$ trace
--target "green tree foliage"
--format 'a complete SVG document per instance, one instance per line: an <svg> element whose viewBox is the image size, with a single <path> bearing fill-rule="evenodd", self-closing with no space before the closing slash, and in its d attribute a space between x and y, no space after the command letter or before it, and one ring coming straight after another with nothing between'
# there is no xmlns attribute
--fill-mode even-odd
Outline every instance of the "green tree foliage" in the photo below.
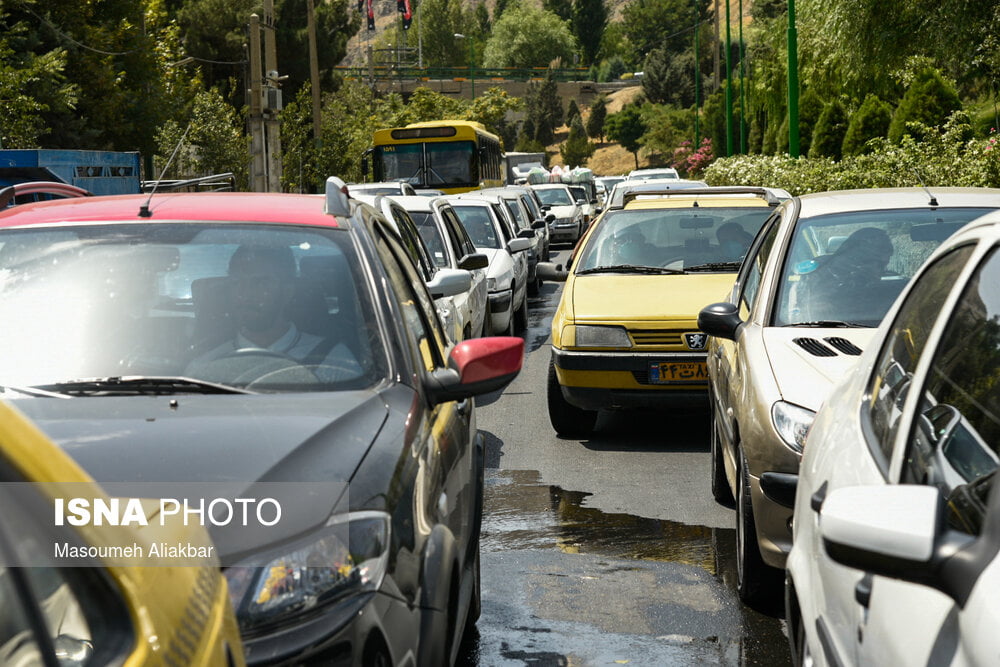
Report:
<svg viewBox="0 0 1000 667"><path fill-rule="evenodd" d="M616 55L602 61L598 67L597 81L602 82L608 82L617 80L623 74L629 70L624 61L621 57Z"/></svg>
<svg viewBox="0 0 1000 667"><path fill-rule="evenodd" d="M502 137L506 146L513 146L516 129L516 125L506 122L507 112L521 110L524 106L524 101L520 98L510 96L505 90L498 87L491 87L471 102L465 113L464 118L482 123L486 128Z"/></svg>
<svg viewBox="0 0 1000 667"><path fill-rule="evenodd" d="M961 108L961 103L953 86L945 81L937 70L930 67L923 67L916 72L913 80L893 114L888 133L889 140L897 144L904 135L915 131L908 125L915 122L930 126L940 125L952 112Z"/></svg>
<svg viewBox="0 0 1000 667"><path fill-rule="evenodd" d="M709 138L720 154L725 154L726 144L726 122L724 92L721 90L709 95L704 102L700 127L702 135Z"/></svg>
<svg viewBox="0 0 1000 667"><path fill-rule="evenodd" d="M571 25L582 55L582 64L591 65L596 62L601 45L601 41L608 21L608 10L604 0L573 0L572 7Z"/></svg>
<svg viewBox="0 0 1000 667"><path fill-rule="evenodd" d="M424 63L429 66L467 66L469 61L469 47L466 41L454 36L456 34L468 34L462 0L423 0L423 6L421 10L421 19L423 34L423 55Z"/></svg>
<svg viewBox="0 0 1000 667"><path fill-rule="evenodd" d="M552 144L555 129L562 124L564 116L562 102L558 94L557 85L550 71L543 82L533 82L528 85L525 96L525 106L526 114L532 125L534 131L530 138L539 142L543 145Z"/></svg>
<svg viewBox="0 0 1000 667"><path fill-rule="evenodd" d="M588 139L580 115L576 114L571 123L568 138L560 147L560 153L564 164L569 167L585 166L588 160L593 154L596 148Z"/></svg>
<svg viewBox="0 0 1000 667"><path fill-rule="evenodd" d="M842 147L848 124L848 119L846 110L841 100L834 100L825 106L818 119L812 136L809 154L810 157L830 157L836 159L840 159L842 152Z"/></svg>
<svg viewBox="0 0 1000 667"><path fill-rule="evenodd" d="M642 105L642 118L647 128L640 142L648 152L664 156L674 155L676 148L686 142L689 146L694 137L694 115L692 109L682 109L669 105L646 103Z"/></svg>
<svg viewBox="0 0 1000 667"><path fill-rule="evenodd" d="M692 52L685 52L674 56L664 49L656 48L648 55L644 64L642 86L647 99L653 102L671 104L684 107L692 106L695 101L695 79L694 56ZM702 90L706 87L703 81Z"/></svg>
<svg viewBox="0 0 1000 667"><path fill-rule="evenodd" d="M799 133L800 155L809 155L813 133L817 122L825 104L813 90L807 89L801 96L799 102ZM788 124L787 114L777 134L777 148L779 152L789 152Z"/></svg>
<svg viewBox="0 0 1000 667"><path fill-rule="evenodd" d="M635 66L643 63L646 54L658 47L673 53L679 53L692 47L693 38L690 31L681 28L692 26L695 20L694 9L690 0L636 0L625 5L622 10L622 24L624 33L628 40L630 49L626 59ZM704 17L708 4L705 0L700 0L697 10L700 16Z"/></svg>
<svg viewBox="0 0 1000 667"><path fill-rule="evenodd" d="M892 107L873 94L869 94L855 113L851 116L842 147L842 154L850 156L869 152L870 148L866 145L871 139L886 137L892 117Z"/></svg>
<svg viewBox="0 0 1000 667"><path fill-rule="evenodd" d="M554 14L564 21L570 21L572 14L572 0L542 0L542 8Z"/></svg>
<svg viewBox="0 0 1000 667"><path fill-rule="evenodd" d="M565 123L571 126L574 118L581 118L580 110L575 99L571 99L567 107L565 115Z"/></svg>
<svg viewBox="0 0 1000 667"><path fill-rule="evenodd" d="M607 99L605 95L600 95L595 99L590 108L590 113L586 122L585 128L589 137L594 138L599 138L603 143L605 130L604 128L607 115Z"/></svg>
<svg viewBox="0 0 1000 667"><path fill-rule="evenodd" d="M634 155L636 168L639 168L638 152L641 147L640 141L647 129L638 105L631 104L626 106L619 112L608 116L605 123L605 130L609 139L616 142Z"/></svg>
<svg viewBox="0 0 1000 667"><path fill-rule="evenodd" d="M227 104L218 90L213 89L196 94L190 115L185 124L169 119L156 134L157 153L154 162L155 177L159 179L171 155L175 157L162 177L167 178L188 178L230 172L236 176L236 189L245 190L249 184L248 160L249 142L243 130L243 120L232 107Z"/></svg>
<svg viewBox="0 0 1000 667"><path fill-rule="evenodd" d="M549 11L538 9L525 4L515 4L508 7L500 18L495 20L492 34L484 49L483 62L485 67L523 67L546 66L557 58L570 63L576 48L576 41L569 28L568 23Z"/></svg>

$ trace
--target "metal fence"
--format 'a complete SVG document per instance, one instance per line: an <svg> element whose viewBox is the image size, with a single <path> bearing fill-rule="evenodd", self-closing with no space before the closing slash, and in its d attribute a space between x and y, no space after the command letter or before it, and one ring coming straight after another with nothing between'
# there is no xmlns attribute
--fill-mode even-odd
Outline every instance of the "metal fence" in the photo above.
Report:
<svg viewBox="0 0 1000 667"><path fill-rule="evenodd" d="M380 66L370 67L336 67L335 71L346 79L367 80L373 78L377 80L471 80L488 82L493 81L527 81L544 80L550 73L556 82L588 81L590 72L589 68L568 68L552 69L544 67L530 68L483 68L453 67L432 67Z"/></svg>

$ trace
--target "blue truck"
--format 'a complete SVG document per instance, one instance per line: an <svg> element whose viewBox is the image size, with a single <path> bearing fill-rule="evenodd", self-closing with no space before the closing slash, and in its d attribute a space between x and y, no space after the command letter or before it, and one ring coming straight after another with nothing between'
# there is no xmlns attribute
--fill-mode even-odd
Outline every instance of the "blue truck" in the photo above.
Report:
<svg viewBox="0 0 1000 667"><path fill-rule="evenodd" d="M68 184L82 189L94 195L135 194L142 192L142 181L139 152L127 152L91 150L26 149L0 149L0 189L23 183L46 181Z"/></svg>

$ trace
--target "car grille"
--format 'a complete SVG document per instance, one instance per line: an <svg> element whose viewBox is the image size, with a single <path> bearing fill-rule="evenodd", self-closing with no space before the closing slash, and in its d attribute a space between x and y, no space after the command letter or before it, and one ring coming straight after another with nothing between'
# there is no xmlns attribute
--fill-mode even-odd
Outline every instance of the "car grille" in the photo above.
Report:
<svg viewBox="0 0 1000 667"><path fill-rule="evenodd" d="M164 665L181 667L190 664L200 644L203 632L209 620L218 585L218 569L205 565L200 572L182 618L171 638L163 657Z"/></svg>
<svg viewBox="0 0 1000 667"><path fill-rule="evenodd" d="M856 356L861 354L862 350L850 341L841 337L828 337L823 340L844 354Z"/></svg>
<svg viewBox="0 0 1000 667"><path fill-rule="evenodd" d="M677 330L631 330L628 332L636 346L683 346L684 344L682 336L684 331Z"/></svg>

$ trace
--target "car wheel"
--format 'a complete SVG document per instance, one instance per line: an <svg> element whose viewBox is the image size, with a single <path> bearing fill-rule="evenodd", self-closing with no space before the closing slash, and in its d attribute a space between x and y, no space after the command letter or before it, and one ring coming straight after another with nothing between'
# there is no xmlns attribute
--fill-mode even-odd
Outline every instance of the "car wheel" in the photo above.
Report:
<svg viewBox="0 0 1000 667"><path fill-rule="evenodd" d="M719 503L727 507L734 507L735 501L726 474L724 456L721 442L718 435L718 427L716 413L714 406L711 411L710 428L711 468L711 489L714 499Z"/></svg>
<svg viewBox="0 0 1000 667"><path fill-rule="evenodd" d="M531 296L538 296L541 284L541 280L537 276L528 283L527 290L527 294Z"/></svg>
<svg viewBox="0 0 1000 667"><path fill-rule="evenodd" d="M557 379L554 362L550 361L547 388L547 402L550 421L557 434L568 437L585 437L592 432L596 422L597 411L585 410L572 405L566 401Z"/></svg>
<svg viewBox="0 0 1000 667"><path fill-rule="evenodd" d="M527 293L525 296L520 306L515 313L514 318L517 333L523 334L526 332L528 325L528 310Z"/></svg>
<svg viewBox="0 0 1000 667"><path fill-rule="evenodd" d="M753 512L748 467L742 454L737 476L736 529L737 591L742 602L759 611L770 613L780 604L783 593L784 571L768 565L764 562L759 549Z"/></svg>
<svg viewBox="0 0 1000 667"><path fill-rule="evenodd" d="M490 313L486 312L483 319L483 322L480 334L480 337L488 337L493 336L492 323L492 317Z"/></svg>
<svg viewBox="0 0 1000 667"><path fill-rule="evenodd" d="M474 579L472 591L472 595L466 619L465 630L466 633L470 632L475 626L481 615L481 576L480 553L480 547L477 542L473 572Z"/></svg>

